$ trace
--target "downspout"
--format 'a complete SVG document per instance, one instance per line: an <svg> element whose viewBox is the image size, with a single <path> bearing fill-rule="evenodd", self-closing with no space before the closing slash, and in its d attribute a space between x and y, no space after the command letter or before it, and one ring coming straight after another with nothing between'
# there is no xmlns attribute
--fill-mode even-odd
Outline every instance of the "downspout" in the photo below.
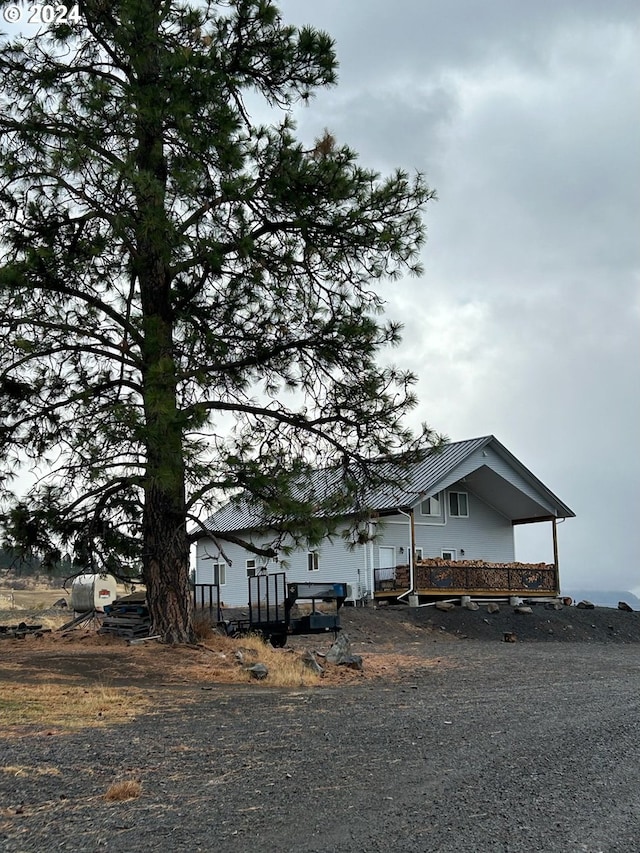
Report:
<svg viewBox="0 0 640 853"><path fill-rule="evenodd" d="M362 543L364 560L364 567L362 577L362 584L360 584L360 590L359 590L361 599L364 599L364 587L369 581L368 562L368 558L367 554L368 550L368 542L366 541ZM358 578L360 582L360 570L358 570Z"/></svg>
<svg viewBox="0 0 640 853"><path fill-rule="evenodd" d="M373 532L374 525L372 521L369 521L369 596L371 601L375 602L375 574L374 567Z"/></svg>
<svg viewBox="0 0 640 853"><path fill-rule="evenodd" d="M408 514L399 508L398 512L409 519L409 589L404 593L397 597L398 601L413 592L414 586L414 536L413 513L411 510Z"/></svg>

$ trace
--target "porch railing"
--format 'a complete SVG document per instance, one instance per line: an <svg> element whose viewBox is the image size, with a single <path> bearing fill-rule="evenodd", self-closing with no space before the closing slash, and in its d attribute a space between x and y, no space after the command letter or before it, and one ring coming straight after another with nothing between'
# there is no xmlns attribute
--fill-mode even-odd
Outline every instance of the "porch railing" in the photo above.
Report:
<svg viewBox="0 0 640 853"><path fill-rule="evenodd" d="M418 563L414 567L414 589L421 592L437 594L446 592L503 593L527 592L533 594L538 593L551 595L557 593L559 587L557 568L551 564L535 564L513 563L503 564L466 561L439 561L433 560L427 565ZM375 591L381 593L387 592L391 593L409 589L409 567L405 565L389 569L374 570Z"/></svg>

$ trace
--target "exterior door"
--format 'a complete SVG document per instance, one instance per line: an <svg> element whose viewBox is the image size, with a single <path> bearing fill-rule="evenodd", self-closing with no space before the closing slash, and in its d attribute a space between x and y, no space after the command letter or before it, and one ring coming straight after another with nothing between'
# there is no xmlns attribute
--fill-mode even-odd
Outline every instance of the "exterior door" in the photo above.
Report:
<svg viewBox="0 0 640 853"><path fill-rule="evenodd" d="M381 546L379 549L379 567L378 578L380 581L387 580L391 580L395 579L395 569L396 565L395 554L395 547Z"/></svg>

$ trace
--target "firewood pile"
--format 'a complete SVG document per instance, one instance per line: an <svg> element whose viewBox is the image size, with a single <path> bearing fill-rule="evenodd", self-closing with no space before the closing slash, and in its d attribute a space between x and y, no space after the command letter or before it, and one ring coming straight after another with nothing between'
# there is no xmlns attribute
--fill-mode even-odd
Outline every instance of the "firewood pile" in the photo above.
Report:
<svg viewBox="0 0 640 853"><path fill-rule="evenodd" d="M553 564L541 563L505 562L493 562L481 560L446 560L442 558L434 557L436 558L425 558L416 561L416 566L439 567L460 567L497 569L548 570L554 569Z"/></svg>
<svg viewBox="0 0 640 853"><path fill-rule="evenodd" d="M556 581L556 574L554 565L543 563L536 564L516 562L502 563L477 560L459 560L453 561L440 558L425 558L416 562L416 585L423 588L460 589L480 589L498 591L507 591L512 589L541 590L554 590Z"/></svg>
<svg viewBox="0 0 640 853"><path fill-rule="evenodd" d="M109 634L130 639L146 637L150 634L151 620L144 593L136 593L116 600L111 605L105 606L105 615L98 633L103 634Z"/></svg>

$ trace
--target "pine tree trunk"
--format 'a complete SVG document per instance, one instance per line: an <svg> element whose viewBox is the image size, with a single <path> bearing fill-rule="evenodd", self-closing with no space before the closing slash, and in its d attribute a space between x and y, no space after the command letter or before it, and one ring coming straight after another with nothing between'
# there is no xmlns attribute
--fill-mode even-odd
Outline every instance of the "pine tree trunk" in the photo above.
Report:
<svg viewBox="0 0 640 853"><path fill-rule="evenodd" d="M189 579L189 548L184 521L177 512L170 497L152 482L146 492L143 524L144 546L144 573L147 589L147 599L152 621L152 633L160 635L164 643L192 643L195 639L192 623L192 609Z"/></svg>
<svg viewBox="0 0 640 853"><path fill-rule="evenodd" d="M154 311L145 323L145 355L146 367L143 378L143 394L145 414L146 469L143 520L143 567L153 631L161 636L165 643L190 643L194 641L189 580L189 545L186 528L185 473L180 416L176 404L175 364L172 354L172 332L170 324L164 321ZM151 288L152 292L162 292L162 288ZM147 297L149 304L155 300Z"/></svg>
<svg viewBox="0 0 640 853"><path fill-rule="evenodd" d="M177 409L175 367L172 351L172 331L170 323L162 320L155 297L164 289L151 286L143 301L149 308L145 324L145 368L143 378L143 395L145 414L146 469L143 520L143 568L153 629L167 643L190 643L194 641L189 582L189 546L186 527L185 475L180 414Z"/></svg>
<svg viewBox="0 0 640 853"><path fill-rule="evenodd" d="M165 206L167 165L164 154L163 120L157 94L161 72L158 56L159 3L147 0L137 6L138 49L131 61L136 73L135 104L137 113L135 162L138 175L136 188L137 218L135 259L132 268L139 281L142 312L142 391L145 420L146 470L143 521L143 567L153 631L170 643L190 643L194 641L189 582L189 546L186 533L185 482L181 419L176 400L176 367L173 343L174 319L171 302L170 267L171 228Z"/></svg>

